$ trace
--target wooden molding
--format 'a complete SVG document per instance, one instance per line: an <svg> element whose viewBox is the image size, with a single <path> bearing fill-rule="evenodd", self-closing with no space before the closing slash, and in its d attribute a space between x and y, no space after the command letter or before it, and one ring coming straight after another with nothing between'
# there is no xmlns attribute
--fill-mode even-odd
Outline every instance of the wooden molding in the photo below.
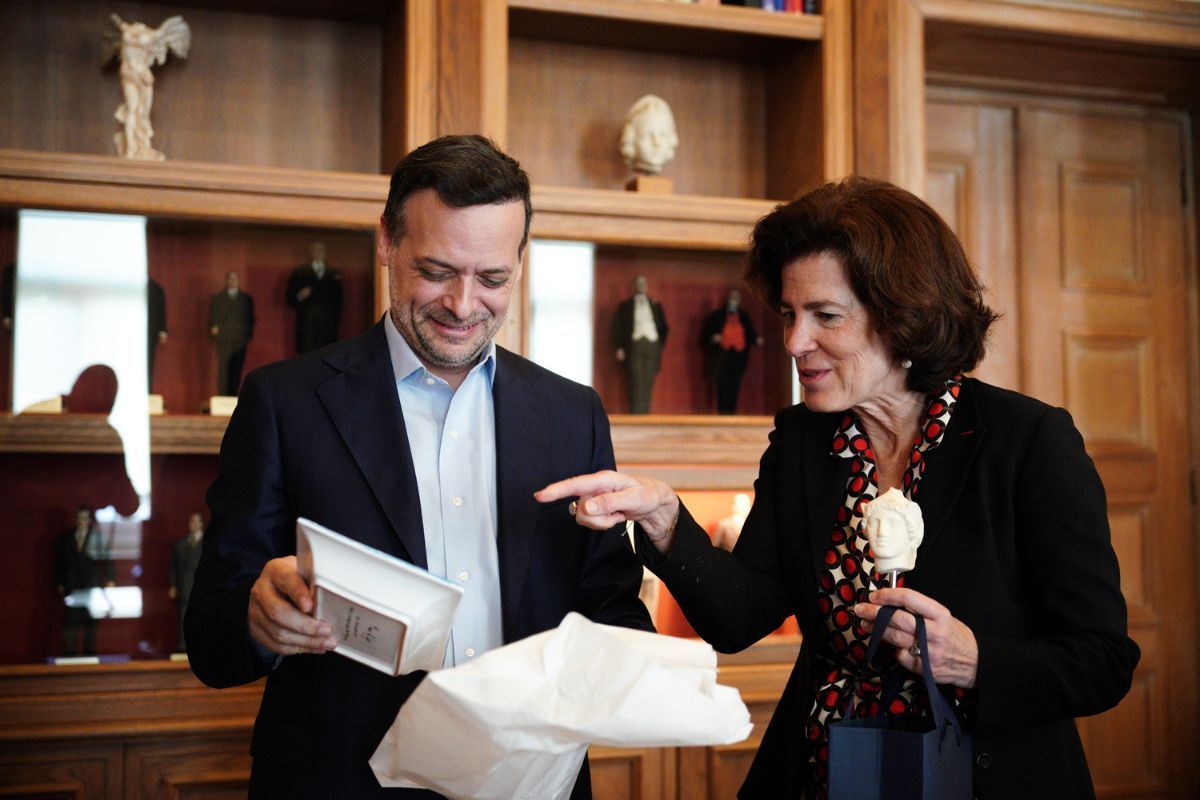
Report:
<svg viewBox="0 0 1200 800"><path fill-rule="evenodd" d="M779 38L818 40L823 37L824 19L821 15L781 14L765 13L761 10L729 6L651 2L644 0L508 0L509 9L539 12L597 20L615 20L630 25L663 25L675 29L681 28L751 34Z"/></svg>
<svg viewBox="0 0 1200 800"><path fill-rule="evenodd" d="M675 195L649 195L613 190L536 186L533 190L534 215L531 235L538 238L573 239L600 243L640 245L740 251L746 249L748 236L754 223L774 208L774 201Z"/></svg>
<svg viewBox="0 0 1200 800"><path fill-rule="evenodd" d="M1037 33L1068 34L1074 37L1194 50L1200 49L1200 7L1193 3L1152 2L1139 4L1106 2L1050 2L1039 0L904 0L911 3L922 18Z"/></svg>
<svg viewBox="0 0 1200 800"><path fill-rule="evenodd" d="M0 149L0 195L6 205L106 212L133 213L168 217L311 225L339 228L374 229L387 194L387 176L177 161L155 162L126 160L116 157Z"/></svg>

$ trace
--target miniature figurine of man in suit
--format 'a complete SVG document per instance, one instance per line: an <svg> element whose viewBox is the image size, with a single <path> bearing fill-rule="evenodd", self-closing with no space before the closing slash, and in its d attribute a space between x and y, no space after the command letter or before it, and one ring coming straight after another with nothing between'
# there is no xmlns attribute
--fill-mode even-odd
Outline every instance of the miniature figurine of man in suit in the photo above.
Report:
<svg viewBox="0 0 1200 800"><path fill-rule="evenodd" d="M255 322L254 304L251 297L240 290L240 279L237 271L229 271L226 277L226 288L212 296L210 303L210 333L216 344L218 367L217 391L219 395L237 396L248 343L252 339Z"/></svg>
<svg viewBox="0 0 1200 800"><path fill-rule="evenodd" d="M199 512L193 512L188 519L188 533L172 543L170 570L170 582L168 595L177 602L179 626L178 640L176 650L183 653L186 649L183 621L192 588L196 568L200 558L202 540L204 532L204 518Z"/></svg>
<svg viewBox="0 0 1200 800"><path fill-rule="evenodd" d="M147 278L146 290L147 294L147 332L148 336L147 367L147 392L152 392L155 358L157 348L159 344L165 344L168 338L167 325L165 292L161 284L151 278Z"/></svg>
<svg viewBox="0 0 1200 800"><path fill-rule="evenodd" d="M750 345L762 345L750 316L740 305L740 293L736 288L729 292L726 304L706 316L702 325L701 344L705 352L705 373L709 383L715 384L718 414L736 414L738 397L744 373L747 367Z"/></svg>
<svg viewBox="0 0 1200 800"><path fill-rule="evenodd" d="M81 506L76 510L76 526L60 534L54 543L54 572L57 591L64 600L63 655L92 655L96 654L96 622L79 595L72 597L72 592L113 585L115 574L106 543L88 507Z"/></svg>
<svg viewBox="0 0 1200 800"><path fill-rule="evenodd" d="M314 242L309 249L310 261L295 268L290 276L286 292L286 298L289 305L296 309L295 345L298 355L337 342L343 302L342 281L341 276L337 270L325 262L325 245L321 242Z"/></svg>
<svg viewBox="0 0 1200 800"><path fill-rule="evenodd" d="M634 294L618 306L613 323L613 338L616 359L624 364L627 377L627 385L631 414L648 414L654 383L661 364L661 355L668 333L668 328L661 304L650 299L647 293L647 280L643 275L634 279Z"/></svg>

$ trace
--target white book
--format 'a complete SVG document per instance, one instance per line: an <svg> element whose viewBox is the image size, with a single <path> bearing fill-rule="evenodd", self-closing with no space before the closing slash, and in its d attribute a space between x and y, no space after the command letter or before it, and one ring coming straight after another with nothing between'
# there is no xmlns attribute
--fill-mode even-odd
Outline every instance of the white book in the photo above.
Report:
<svg viewBox="0 0 1200 800"><path fill-rule="evenodd" d="M297 520L297 556L300 574L307 580L315 599L314 616L330 624L338 644L334 651L390 675L402 675L418 670L434 671L441 668L452 623L463 589L410 563L353 540L302 517Z"/></svg>

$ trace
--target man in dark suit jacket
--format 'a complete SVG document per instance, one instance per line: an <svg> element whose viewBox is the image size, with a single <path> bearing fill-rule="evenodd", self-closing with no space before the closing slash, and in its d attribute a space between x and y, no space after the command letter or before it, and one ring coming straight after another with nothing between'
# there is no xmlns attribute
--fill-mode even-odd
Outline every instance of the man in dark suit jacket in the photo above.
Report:
<svg viewBox="0 0 1200 800"><path fill-rule="evenodd" d="M310 247L310 261L295 268L290 275L286 291L286 302L296 310L295 331L296 354L303 354L337 341L343 302L342 278L339 271L325 262L325 246L323 242L314 242Z"/></svg>
<svg viewBox="0 0 1200 800"><path fill-rule="evenodd" d="M740 386L747 366L750 346L762 344L750 315L740 306L740 291L736 289L730 291L725 305L706 315L702 324L701 345L704 349L706 380L716 387L717 412L724 414L736 413Z"/></svg>
<svg viewBox="0 0 1200 800"><path fill-rule="evenodd" d="M528 178L517 164L480 136L440 138L410 153L396 168L382 222L377 258L390 269L390 314L366 333L329 349L266 366L249 375L222 445L219 475L207 495L212 513L185 623L191 666L203 681L218 688L268 678L252 741L251 797L436 797L430 792L380 789L367 761L422 674L393 678L327 651L335 646L329 626L309 616L313 598L296 568L294 525L300 515L455 581L466 589L447 647L446 666L462 663L486 649L554 627L572 610L599 622L651 629L649 615L637 597L642 570L626 539L616 533L597 536L575 525L566 502L540 507L532 492L550 480L614 465L607 418L596 394L493 345L518 278L531 212ZM472 476L466 468L442 471L443 457L486 467ZM572 797L591 797L586 761ZM463 569L446 554L455 549L483 567Z"/></svg>
<svg viewBox="0 0 1200 800"><path fill-rule="evenodd" d="M248 343L252 337L255 324L255 312L252 298L240 289L240 279L237 271L229 271L226 277L226 288L212 296L210 303L210 333L216 344L218 367L217 394L234 396L238 394Z"/></svg>
<svg viewBox="0 0 1200 800"><path fill-rule="evenodd" d="M152 393L155 358L157 348L160 343L165 343L168 336L165 292L161 284L152 278L148 277L146 286L147 298L147 391Z"/></svg>
<svg viewBox="0 0 1200 800"><path fill-rule="evenodd" d="M661 355L668 333L668 328L662 305L648 297L646 277L638 276L634 281L634 294L619 305L614 316L612 335L616 358L625 368L631 414L649 413L654 382L661 365Z"/></svg>
<svg viewBox="0 0 1200 800"><path fill-rule="evenodd" d="M80 507L76 513L76 525L58 536L54 545L54 571L57 590L65 602L73 592L113 585L115 574L107 545L88 507ZM63 654L70 657L77 654L92 655L96 654L96 621L91 615L87 606L68 604L64 609Z"/></svg>
<svg viewBox="0 0 1200 800"><path fill-rule="evenodd" d="M186 639L183 628L183 622L194 582L194 575L200 558L204 529L204 518L198 511L189 515L187 533L172 543L169 576L169 597L176 601L179 627L176 649L180 653L186 650Z"/></svg>

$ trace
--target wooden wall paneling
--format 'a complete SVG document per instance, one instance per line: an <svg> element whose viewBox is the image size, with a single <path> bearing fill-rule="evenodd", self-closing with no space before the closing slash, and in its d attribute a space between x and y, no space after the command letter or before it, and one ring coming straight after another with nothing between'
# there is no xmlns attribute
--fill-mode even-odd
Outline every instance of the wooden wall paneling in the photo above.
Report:
<svg viewBox="0 0 1200 800"><path fill-rule="evenodd" d="M835 180L854 172L853 87L852 52L853 48L852 4L847 2L830 2L821 9L825 25L821 48L822 53L824 162L824 180Z"/></svg>
<svg viewBox="0 0 1200 800"><path fill-rule="evenodd" d="M791 49L765 68L766 78L765 102L766 120L766 176L765 197L787 201L803 189L822 183L827 174L825 166L827 132L824 94L827 83L824 68L825 62L823 48L815 43Z"/></svg>
<svg viewBox="0 0 1200 800"><path fill-rule="evenodd" d="M382 127L379 171L388 175L408 151L434 137L436 128L437 82L437 13L435 0L408 0L390 7L384 22L382 69Z"/></svg>
<svg viewBox="0 0 1200 800"><path fill-rule="evenodd" d="M1128 578L1131 601L1130 635L1144 648L1132 694L1117 710L1079 722L1089 753L1137 752L1148 738L1154 745L1148 763L1126 758L1103 766L1097 777L1099 791L1161 797L1176 796L1195 781L1196 690L1189 677L1197 647L1192 524L1188 481L1189 453L1179 446L1179 432L1188 429L1188 375L1178 367L1187 359L1187 219L1180 192L1184 130L1178 115L1030 106L1020 110L1018 131L1023 319L1029 336L1024 371L1027 391L1071 410L1109 491L1115 548L1126 557L1122 571L1145 570ZM1147 551L1145 531L1153 531L1154 547Z"/></svg>
<svg viewBox="0 0 1200 800"><path fill-rule="evenodd" d="M1022 326L1017 290L1015 195L1014 109L1003 104L946 90L931 89L926 111L927 159L926 198L955 231L986 289L986 301L1001 317L990 330L986 357L973 374L991 383L1020 390L1020 357L1018 336Z"/></svg>
<svg viewBox="0 0 1200 800"><path fill-rule="evenodd" d="M210 735L181 738L130 741L124 748L124 780L126 800L235 800L246 796L250 773L250 730L245 730L229 735Z"/></svg>
<svg viewBox="0 0 1200 800"><path fill-rule="evenodd" d="M673 181L674 193L743 198L765 198L765 66L732 57L718 58L659 51L631 52L621 47L514 37L510 44L509 81L509 151L525 166L536 184L621 190L631 174L619 151L625 113L636 100L648 92L659 95L671 106L680 140L675 157L662 173Z"/></svg>
<svg viewBox="0 0 1200 800"><path fill-rule="evenodd" d="M154 146L173 160L370 172L378 171L380 118L381 30L374 24L339 20L313 19L123 2L101 9L86 0L17 0L0 7L0 116L10 121L0 133L0 147L115 155L113 135L119 130L113 115L121 99L116 65L103 65L102 35L109 10L156 27L170 14L182 13L192 29L192 47L186 60L172 56L155 70L154 102L151 117L155 130Z"/></svg>
<svg viewBox="0 0 1200 800"><path fill-rule="evenodd" d="M7 745L0 749L0 797L28 800L105 800L122 797L122 774L121 749L119 745L56 742L53 746L22 744Z"/></svg>
<svg viewBox="0 0 1200 800"><path fill-rule="evenodd" d="M437 0L437 135L477 133L490 137L502 147L506 146L506 107L508 48L507 5L505 0Z"/></svg>
<svg viewBox="0 0 1200 800"><path fill-rule="evenodd" d="M593 796L597 800L667 800L675 797L674 784L674 774L675 748L619 748L595 746L588 748Z"/></svg>
<svg viewBox="0 0 1200 800"><path fill-rule="evenodd" d="M854 138L855 170L861 174L886 179L919 195L924 195L924 98L923 23L915 0L858 0L854 6L853 68L854 72Z"/></svg>

